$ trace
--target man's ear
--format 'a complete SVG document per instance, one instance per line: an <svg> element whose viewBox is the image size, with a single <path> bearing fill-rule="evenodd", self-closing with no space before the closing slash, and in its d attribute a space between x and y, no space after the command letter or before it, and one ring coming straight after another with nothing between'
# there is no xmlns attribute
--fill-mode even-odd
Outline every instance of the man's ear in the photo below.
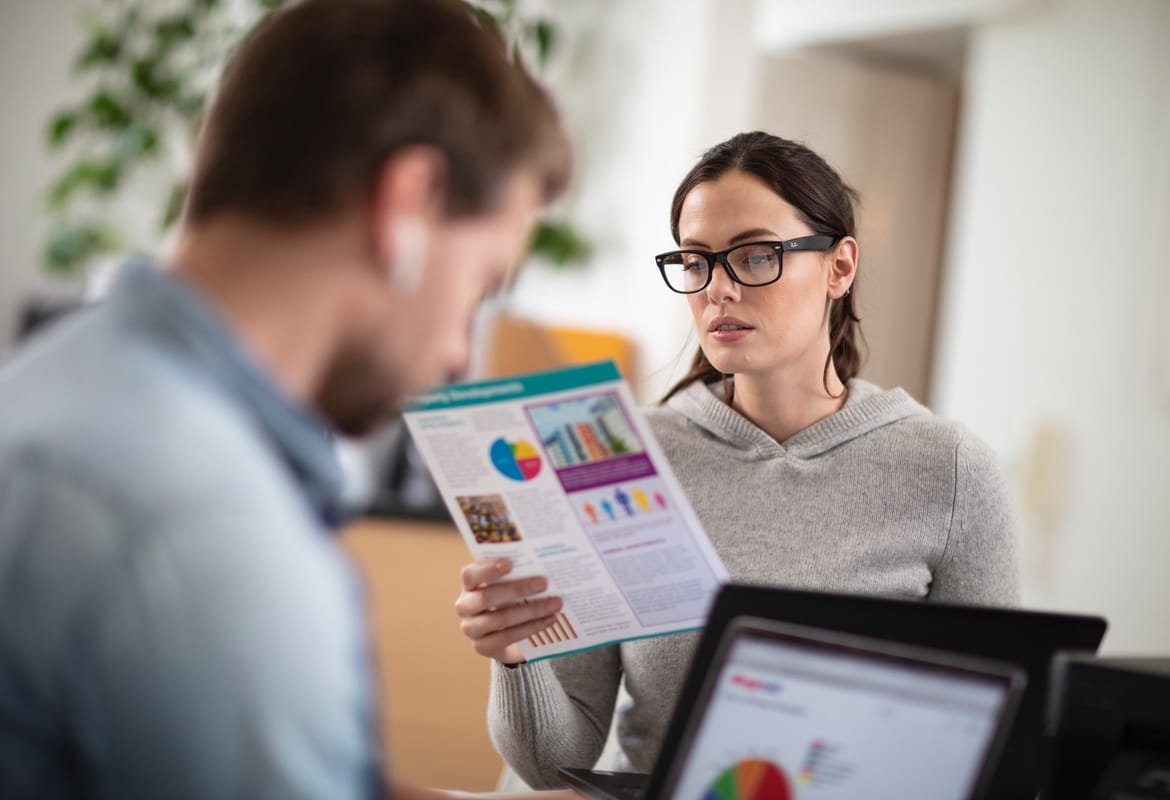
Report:
<svg viewBox="0 0 1170 800"><path fill-rule="evenodd" d="M845 236L838 242L830 253L830 260L828 276L828 293L831 299L839 299L847 294L855 280L859 256L859 244L852 236Z"/></svg>
<svg viewBox="0 0 1170 800"><path fill-rule="evenodd" d="M437 149L423 145L414 145L399 150L382 163L375 182L370 211L372 238L377 263L392 271L398 253L403 249L401 237L416 237L419 228L431 224L439 215L443 205L446 168L446 159Z"/></svg>

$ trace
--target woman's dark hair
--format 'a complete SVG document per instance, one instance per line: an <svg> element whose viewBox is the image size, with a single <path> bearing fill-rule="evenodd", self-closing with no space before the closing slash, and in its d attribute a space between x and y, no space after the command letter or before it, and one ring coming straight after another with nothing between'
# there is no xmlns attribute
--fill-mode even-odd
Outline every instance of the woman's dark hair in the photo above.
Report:
<svg viewBox="0 0 1170 800"><path fill-rule="evenodd" d="M679 220L683 204L690 191L700 184L716 180L731 171L741 171L759 178L795 209L816 234L833 236L834 240L855 235L854 204L858 196L821 157L802 144L757 131L739 134L709 149L684 178L675 192L671 208L671 229L675 242L679 242ZM825 364L823 380L828 392L828 369L833 365L842 384L857 375L862 362L860 320L854 309L856 279L851 290L833 303L830 313L830 352ZM727 378L708 361L700 346L687 374L665 394L663 402L696 380L708 383ZM727 400L731 399L732 386L727 386Z"/></svg>

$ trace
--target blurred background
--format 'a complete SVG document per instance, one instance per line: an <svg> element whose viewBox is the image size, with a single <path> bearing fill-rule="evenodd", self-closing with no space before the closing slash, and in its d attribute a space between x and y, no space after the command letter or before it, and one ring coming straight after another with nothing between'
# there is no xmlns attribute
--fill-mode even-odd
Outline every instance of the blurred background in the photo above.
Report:
<svg viewBox="0 0 1170 800"><path fill-rule="evenodd" d="M861 193L859 302L871 356L861 375L884 386L901 385L938 413L961 420L994 446L1009 473L1023 520L1024 600L1028 606L1103 614L1110 622L1104 653L1170 653L1170 83L1170 2L1163 0L521 0L503 4L534 35L543 77L559 100L577 145L579 169L571 195L549 215L570 230L566 258L554 246L537 249L499 313L528 326L613 337L624 349L626 374L642 402L651 403L683 372L695 347L686 303L663 286L651 256L672 247L667 214L676 184L705 148L739 131L758 128L805 142L828 159ZM59 222L45 209L50 190L69 163L68 150L49 151L55 118L93 92L73 67L93 31L79 22L98 0L0 0L0 353L11 350L30 318L90 293L109 257L96 255L70 270L53 269L45 248ZM167 182L145 169L114 199L124 246L159 251ZM355 547L369 559L408 557L371 535ZM457 573L441 573L444 622L456 634L450 611ZM158 157L181 170L184 156L171 145ZM182 9L184 3L146 0L137 5ZM457 539L447 557L460 564L466 555ZM510 353L528 339L519 335L502 348Z"/></svg>

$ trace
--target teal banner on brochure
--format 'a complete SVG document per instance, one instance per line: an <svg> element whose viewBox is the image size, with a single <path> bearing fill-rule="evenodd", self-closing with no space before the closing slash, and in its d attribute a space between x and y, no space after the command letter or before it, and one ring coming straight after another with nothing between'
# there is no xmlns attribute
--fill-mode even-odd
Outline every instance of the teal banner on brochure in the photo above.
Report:
<svg viewBox="0 0 1170 800"><path fill-rule="evenodd" d="M404 412L432 411L465 406L506 401L584 387L593 384L620 380L621 376L614 361L609 360L578 366L570 367L507 378L442 386L426 391L402 407Z"/></svg>

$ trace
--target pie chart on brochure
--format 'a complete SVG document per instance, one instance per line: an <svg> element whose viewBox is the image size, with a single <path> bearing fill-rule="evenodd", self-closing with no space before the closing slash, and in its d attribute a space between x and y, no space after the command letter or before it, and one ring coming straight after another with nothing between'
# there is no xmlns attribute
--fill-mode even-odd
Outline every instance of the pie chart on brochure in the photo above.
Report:
<svg viewBox="0 0 1170 800"><path fill-rule="evenodd" d="M527 481L536 477L541 470L542 462L539 454L529 442L523 439L511 442L501 437L492 442L489 454L493 465L499 473L514 481Z"/></svg>

